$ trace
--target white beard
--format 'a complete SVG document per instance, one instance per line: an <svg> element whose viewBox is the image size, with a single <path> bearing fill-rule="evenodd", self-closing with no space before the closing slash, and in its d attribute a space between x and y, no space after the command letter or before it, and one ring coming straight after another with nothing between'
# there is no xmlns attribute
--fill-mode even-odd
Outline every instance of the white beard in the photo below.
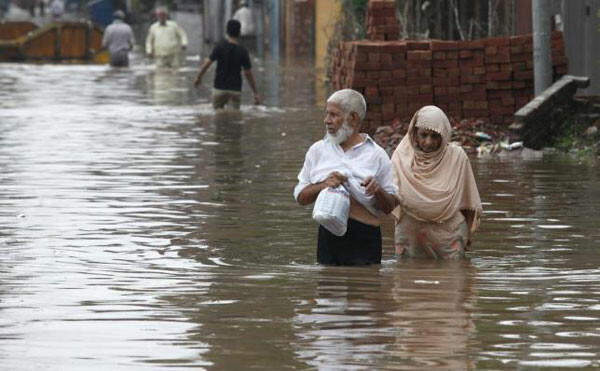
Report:
<svg viewBox="0 0 600 371"><path fill-rule="evenodd" d="M354 130L348 123L346 119L345 118L342 127L334 134L332 134L328 132L326 132L327 134L328 140L337 145L341 145L343 143L353 134Z"/></svg>

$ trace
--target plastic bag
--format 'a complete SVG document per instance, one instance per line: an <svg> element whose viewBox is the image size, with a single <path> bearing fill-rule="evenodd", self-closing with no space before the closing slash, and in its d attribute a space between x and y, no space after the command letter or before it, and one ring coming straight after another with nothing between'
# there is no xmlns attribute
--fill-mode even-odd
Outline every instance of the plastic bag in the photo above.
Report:
<svg viewBox="0 0 600 371"><path fill-rule="evenodd" d="M346 233L349 214L350 202L349 194L344 187L341 186L334 189L330 187L324 189L319 193L314 206L312 215L313 219L336 236L342 236Z"/></svg>

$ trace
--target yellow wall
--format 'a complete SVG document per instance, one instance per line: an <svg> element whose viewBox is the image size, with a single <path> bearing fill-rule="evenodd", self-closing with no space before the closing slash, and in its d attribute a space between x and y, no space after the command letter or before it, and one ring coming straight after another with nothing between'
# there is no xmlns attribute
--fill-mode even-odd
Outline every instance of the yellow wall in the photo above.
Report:
<svg viewBox="0 0 600 371"><path fill-rule="evenodd" d="M315 0L315 67L319 69L325 69L325 58L327 54L327 46L330 38L333 33L333 27L341 12L341 0Z"/></svg>

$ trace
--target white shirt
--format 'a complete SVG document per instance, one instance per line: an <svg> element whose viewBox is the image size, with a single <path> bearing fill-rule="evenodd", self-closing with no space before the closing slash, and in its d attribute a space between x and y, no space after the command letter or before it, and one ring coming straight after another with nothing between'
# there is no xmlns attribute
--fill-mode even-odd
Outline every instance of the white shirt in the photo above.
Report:
<svg viewBox="0 0 600 371"><path fill-rule="evenodd" d="M186 32L173 21L167 20L165 25L161 25L160 22L156 22L150 27L146 41L146 54L154 53L155 56L163 56L175 54L178 52L180 46L187 46L188 42Z"/></svg>
<svg viewBox="0 0 600 371"><path fill-rule="evenodd" d="M234 14L232 18L239 21L241 25L240 36L246 36L253 35L255 31L254 28L252 13L251 9L247 6L243 6L237 10Z"/></svg>
<svg viewBox="0 0 600 371"><path fill-rule="evenodd" d="M324 181L332 171L337 171L347 176L349 180L343 184L346 189L355 199L376 216L384 215L376 206L376 200L374 196L367 195L361 183L369 176L373 177L377 182L387 193L396 194L397 188L393 181L392 166L391 161L385 150L378 145L366 134L361 134L365 140L347 151L343 151L342 147L329 141L327 137L313 144L309 149L306 155L303 167L298 176L299 181L294 190L294 198L297 200L300 193L306 186Z"/></svg>

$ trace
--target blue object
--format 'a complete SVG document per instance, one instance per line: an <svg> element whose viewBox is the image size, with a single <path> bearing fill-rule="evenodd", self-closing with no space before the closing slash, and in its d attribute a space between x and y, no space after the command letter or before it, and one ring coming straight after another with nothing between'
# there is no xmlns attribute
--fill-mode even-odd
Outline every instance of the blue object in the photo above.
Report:
<svg viewBox="0 0 600 371"><path fill-rule="evenodd" d="M483 132L476 132L475 135L476 138L480 140L491 141L492 139L493 138L489 135Z"/></svg>
<svg viewBox="0 0 600 371"><path fill-rule="evenodd" d="M113 22L113 15L114 9L112 0L94 0L88 2L88 7L90 11L91 20L105 27Z"/></svg>

